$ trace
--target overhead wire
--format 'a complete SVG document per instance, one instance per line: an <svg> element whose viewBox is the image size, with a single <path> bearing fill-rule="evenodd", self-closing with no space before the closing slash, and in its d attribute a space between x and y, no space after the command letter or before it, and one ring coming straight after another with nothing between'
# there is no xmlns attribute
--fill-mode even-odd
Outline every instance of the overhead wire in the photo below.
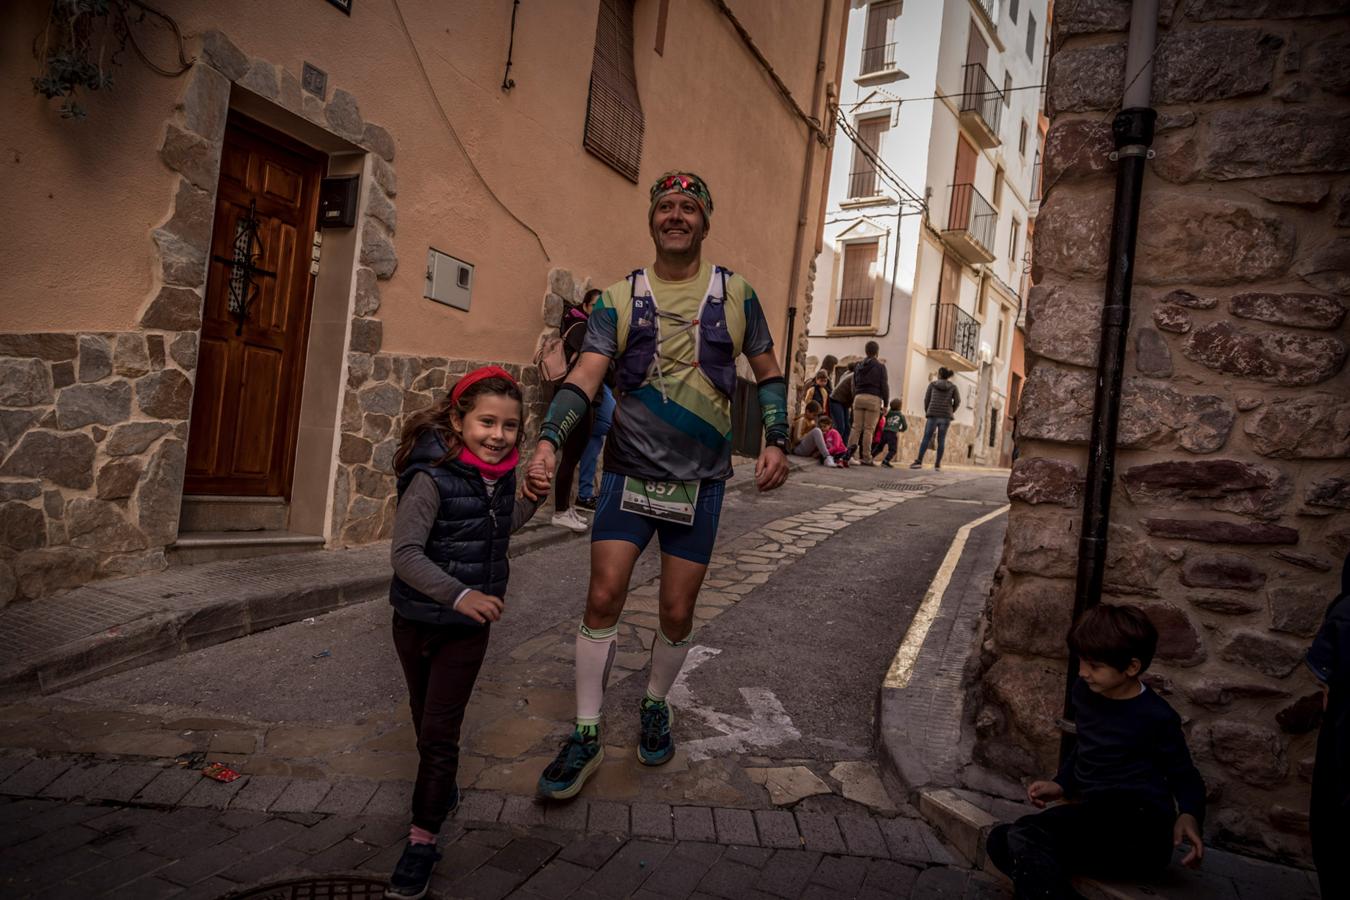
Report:
<svg viewBox="0 0 1350 900"><path fill-rule="evenodd" d="M412 51L414 59L440 117L447 128L455 144L478 180L500 208L513 220L534 237L547 261L551 261L551 257L537 231L513 212L510 208L495 192L468 152L452 123L441 101L404 17L398 0L392 0L392 4L401 28Z"/></svg>
<svg viewBox="0 0 1350 900"><path fill-rule="evenodd" d="M921 97L912 97L904 98L896 97L885 99L866 99L857 101L849 106L850 110L854 110L861 106L900 104L930 101L952 97L962 96L965 92L957 92L953 94L937 94ZM984 96L988 94L1003 94L1026 90L1040 89L1046 87L1045 83L1023 85L989 91L974 92L979 96Z"/></svg>

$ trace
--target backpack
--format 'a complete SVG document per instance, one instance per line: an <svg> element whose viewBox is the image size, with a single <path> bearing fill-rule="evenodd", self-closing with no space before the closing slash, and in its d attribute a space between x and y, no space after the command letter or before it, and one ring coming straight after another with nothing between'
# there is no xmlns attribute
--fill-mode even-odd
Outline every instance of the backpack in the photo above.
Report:
<svg viewBox="0 0 1350 900"><path fill-rule="evenodd" d="M566 356L564 340L561 335L550 334L543 337L533 359L533 364L537 367L541 381L547 382L557 382L562 380L570 369Z"/></svg>

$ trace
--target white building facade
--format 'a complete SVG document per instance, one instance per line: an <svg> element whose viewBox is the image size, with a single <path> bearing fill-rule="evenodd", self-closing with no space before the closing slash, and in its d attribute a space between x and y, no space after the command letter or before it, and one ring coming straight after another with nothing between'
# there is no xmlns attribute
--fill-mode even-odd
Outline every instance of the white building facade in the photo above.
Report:
<svg viewBox="0 0 1350 900"><path fill-rule="evenodd" d="M944 464L999 465L1011 451L1003 417L1008 413L1013 333L1027 285L1027 233L1041 154L1037 124L1046 42L1046 0L855 0L849 19L840 102L841 125L834 149L823 249L817 260L814 300L808 322L808 364L813 370L826 355L838 357L841 366L862 357L865 342L876 339L889 372L891 397L900 397L912 428L904 443L911 460L923 427L923 393L941 365L953 370L962 401L947 436Z"/></svg>

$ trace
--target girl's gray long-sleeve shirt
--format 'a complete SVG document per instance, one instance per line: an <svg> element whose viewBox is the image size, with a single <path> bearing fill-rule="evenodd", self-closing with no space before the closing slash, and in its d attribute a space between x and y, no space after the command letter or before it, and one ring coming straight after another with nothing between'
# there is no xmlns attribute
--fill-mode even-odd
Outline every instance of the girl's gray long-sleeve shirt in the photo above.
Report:
<svg viewBox="0 0 1350 900"><path fill-rule="evenodd" d="M417 472L399 500L392 534L391 561L395 574L407 584L433 600L453 607L470 588L443 570L425 554L425 545L440 504L440 494L432 477L424 472ZM512 513L511 532L516 532L533 516L541 502L518 496Z"/></svg>

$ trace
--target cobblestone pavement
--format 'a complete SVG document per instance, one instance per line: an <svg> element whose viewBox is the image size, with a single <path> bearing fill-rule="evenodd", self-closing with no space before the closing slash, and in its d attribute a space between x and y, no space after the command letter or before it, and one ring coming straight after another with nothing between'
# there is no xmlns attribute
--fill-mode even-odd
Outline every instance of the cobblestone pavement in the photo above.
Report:
<svg viewBox="0 0 1350 900"><path fill-rule="evenodd" d="M406 783L332 782L260 776L226 785L202 779L196 772L143 765L0 756L0 856L0 896L58 898L219 898L288 879L343 874L387 877L404 844L409 787ZM438 898L753 897L895 897L956 898L1007 897L996 880L960 865L925 824L913 819L583 800L548 808L522 797L492 792L467 792L460 810L442 834L443 857L433 881L433 896Z"/></svg>
<svg viewBox="0 0 1350 900"><path fill-rule="evenodd" d="M388 607L376 601L234 641L47 697L0 707L0 747L114 758L225 762L250 775L320 779L411 780L417 767L414 740L396 664L387 647ZM657 565L650 550L641 561L624 615L605 710L623 710L617 727L607 730L606 763L587 787L587 796L619 802L650 799L747 807L792 805L805 796L836 797L839 804L815 804L818 812L896 811L877 770L869 715L880 674L839 672L858 679L856 694L840 697L862 713L845 741L835 733L839 710L825 709L814 732L772 712L773 695L729 696L712 712L713 688L700 688L698 702L681 695L681 752L657 773L634 763L627 706L639 695L657 620ZM523 558L558 566L541 572L526 563L515 566L508 616L494 628L493 645L468 712L459 777L463 787L528 795L574 715L571 657L586 568L584 536ZM782 590L769 582L800 563L819 570L820 545L940 487L960 485L969 475L925 473L902 482L880 470L827 474L796 478L795 496L729 497L728 507L740 525L725 528L696 611L699 641L717 643L719 619L745 606L782 610ZM883 667L896 642L877 632L869 611L851 624L853 641L875 639ZM756 665L753 652L739 650L711 662L715 649L695 650L708 669ZM977 501L944 504L969 519L986 511ZM887 608L886 630L903 633L905 611ZM745 672L705 679L745 686ZM925 576L917 570L912 590L921 594ZM778 746L755 745L768 731ZM974 479L997 485L998 477Z"/></svg>

